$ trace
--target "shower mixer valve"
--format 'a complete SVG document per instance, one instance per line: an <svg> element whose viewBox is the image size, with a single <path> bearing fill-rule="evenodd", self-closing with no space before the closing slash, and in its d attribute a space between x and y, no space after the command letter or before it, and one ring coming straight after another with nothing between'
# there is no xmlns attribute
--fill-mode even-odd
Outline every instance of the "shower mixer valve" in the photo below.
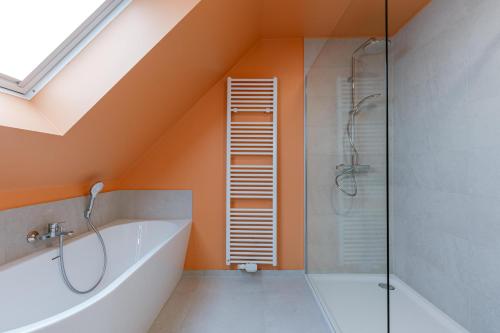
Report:
<svg viewBox="0 0 500 333"><path fill-rule="evenodd" d="M74 232L72 231L63 231L61 224L66 222L62 222L58 223L52 223L48 224L48 229L47 233L40 235L38 231L34 230L29 232L26 237L27 243L31 243L42 240L46 240L63 236L70 236L74 234Z"/></svg>

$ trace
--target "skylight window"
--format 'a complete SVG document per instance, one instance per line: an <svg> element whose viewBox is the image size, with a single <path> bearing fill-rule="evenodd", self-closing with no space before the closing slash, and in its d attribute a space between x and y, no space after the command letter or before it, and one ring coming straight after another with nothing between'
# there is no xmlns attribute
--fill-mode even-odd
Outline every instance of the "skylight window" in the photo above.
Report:
<svg viewBox="0 0 500 333"><path fill-rule="evenodd" d="M115 15L125 1L121 0L11 0L0 0L0 87L29 98L40 88L40 83L69 61L68 57L75 54L77 50L82 48L89 38L102 28L110 17Z"/></svg>

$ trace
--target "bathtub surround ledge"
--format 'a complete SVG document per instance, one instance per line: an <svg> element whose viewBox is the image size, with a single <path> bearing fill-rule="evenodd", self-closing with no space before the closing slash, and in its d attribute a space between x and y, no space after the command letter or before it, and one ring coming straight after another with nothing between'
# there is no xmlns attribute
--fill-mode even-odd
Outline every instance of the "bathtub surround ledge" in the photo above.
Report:
<svg viewBox="0 0 500 333"><path fill-rule="evenodd" d="M0 265L2 265L41 250L57 245L57 240L41 242L27 243L25 237L29 231L34 230L45 232L48 223L65 222L63 226L64 230L73 230L77 235L89 231L83 214L88 202L87 196L80 197L27 206L8 210L0 211ZM96 201L92 220L97 227L118 219L191 219L192 193L188 190L119 190L100 194Z"/></svg>

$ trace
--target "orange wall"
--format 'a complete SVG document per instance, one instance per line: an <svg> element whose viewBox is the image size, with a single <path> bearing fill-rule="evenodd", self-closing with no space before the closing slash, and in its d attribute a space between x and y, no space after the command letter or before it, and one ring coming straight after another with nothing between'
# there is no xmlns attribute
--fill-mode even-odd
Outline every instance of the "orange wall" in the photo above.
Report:
<svg viewBox="0 0 500 333"><path fill-rule="evenodd" d="M105 190L113 189L112 181L118 178L140 156L211 87L238 61L259 38L254 0L242 0L235 4L230 0L212 0L201 2L179 23L109 91L63 136L54 135L0 126L0 210L86 194L91 183L100 178L106 182ZM64 87L64 70L31 102L40 103L37 98L47 99L46 94L54 84ZM76 69L66 66L65 71L76 71L81 73L94 73L92 66L81 66ZM144 19L140 12L146 8L139 5L138 12L130 13ZM102 70L94 78L107 75L108 71ZM55 104L68 102L53 98ZM0 114L5 111L4 105L0 102ZM76 64L82 59L78 56L71 64Z"/></svg>
<svg viewBox="0 0 500 333"><path fill-rule="evenodd" d="M224 77L208 91L177 123L167 130L157 143L138 161L122 180L121 188L159 189L193 189L193 226L186 264L186 269L225 269L225 183L225 165L226 85ZM262 39L226 74L235 77L268 77L277 76L279 81L278 119L279 125L278 147L279 151L278 166L278 208L279 212L278 253L280 269L303 269L304 206L303 111L303 91L304 86L303 73L303 38L292 38L290 39Z"/></svg>
<svg viewBox="0 0 500 333"><path fill-rule="evenodd" d="M64 135L52 135L0 126L0 210L81 195L86 193L90 183L98 179L106 180L106 190L115 188L113 182L176 121L261 37L298 37L306 35L335 35L349 36L361 33L374 34L373 26L379 27L381 0L201 0L136 0L115 20L77 57L67 66L30 102L0 93L0 123L13 114L16 122L7 122L7 126L25 128L14 123L45 123L39 131ZM391 1L391 27L403 25L427 0ZM117 65L121 72L128 69L131 63L123 64L125 58L115 53L133 50L137 59L151 47L141 44L154 42L168 30L168 34L114 86L117 77L109 74ZM139 48L133 43L122 49L109 40L130 42L130 26L123 24L125 20L133 26L139 24L142 29L134 29L134 36L145 35ZM66 117L56 123L54 117L49 117L55 110ZM86 113L67 133L66 130L82 113ZM70 83L76 80L85 82L85 89ZM165 10L159 11L152 8L153 3ZM96 60L106 58L107 66ZM38 112L42 106L50 113ZM94 91L92 100L85 94ZM179 17L188 11L187 15L178 22ZM76 118L73 108L79 109Z"/></svg>

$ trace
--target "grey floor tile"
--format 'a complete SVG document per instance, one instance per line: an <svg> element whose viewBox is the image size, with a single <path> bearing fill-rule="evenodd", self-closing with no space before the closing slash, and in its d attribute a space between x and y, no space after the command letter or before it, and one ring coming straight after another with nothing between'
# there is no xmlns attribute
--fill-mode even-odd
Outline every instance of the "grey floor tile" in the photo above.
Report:
<svg viewBox="0 0 500 333"><path fill-rule="evenodd" d="M185 274L169 300L164 307L152 326L149 333L223 333L227 332L236 333L303 333L328 333L329 331L321 312L314 299L303 274L276 273L236 274L232 271L227 274L195 274L191 273Z"/></svg>

